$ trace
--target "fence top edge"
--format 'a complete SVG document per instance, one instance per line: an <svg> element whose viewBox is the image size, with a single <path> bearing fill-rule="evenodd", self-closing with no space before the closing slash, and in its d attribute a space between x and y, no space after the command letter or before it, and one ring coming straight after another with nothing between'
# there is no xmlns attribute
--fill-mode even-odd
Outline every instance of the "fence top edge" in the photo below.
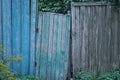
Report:
<svg viewBox="0 0 120 80"><path fill-rule="evenodd" d="M113 6L115 4L113 3L109 3L111 2L106 3L100 2L72 2L71 4L72 8L74 5L74 7L85 6Z"/></svg>

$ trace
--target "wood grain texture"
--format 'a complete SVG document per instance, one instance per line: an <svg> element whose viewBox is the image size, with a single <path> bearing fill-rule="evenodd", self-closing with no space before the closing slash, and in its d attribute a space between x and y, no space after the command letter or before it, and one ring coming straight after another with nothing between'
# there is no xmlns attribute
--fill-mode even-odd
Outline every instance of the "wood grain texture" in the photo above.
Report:
<svg viewBox="0 0 120 80"><path fill-rule="evenodd" d="M38 79L53 80L65 80L65 79L67 76L68 64L69 48L69 38L70 22L70 16L61 14L46 12L40 12L39 15L40 16L39 19L39 23L38 28L41 27L41 32L39 33L43 36L37 35L37 40L40 42L37 42L36 46L38 46L38 48L36 52L36 54L40 54L40 58L39 56L36 57L37 59L38 64L39 62L39 67L38 69L40 73L36 75L40 78ZM41 43L41 47L40 45Z"/></svg>
<svg viewBox="0 0 120 80"><path fill-rule="evenodd" d="M41 56L41 50L42 36L42 28L43 22L42 24L43 20L43 16L40 12L39 15L38 21L39 19L38 23L38 27L36 27L40 30L39 31L36 35L36 55L37 53L36 58L37 63L36 72L36 77L37 75L40 80L40 68L41 62L40 64Z"/></svg>
<svg viewBox="0 0 120 80"><path fill-rule="evenodd" d="M3 58L5 59L6 58L10 58L12 54L11 51L11 0L7 1L8 0L2 0L2 8L5 8L3 9L2 9L2 13L3 15L2 16L3 20L2 18L2 23L3 27L2 25L3 29L3 43L4 51L4 55L5 55L7 56ZM9 64L12 69L12 64L11 63Z"/></svg>
<svg viewBox="0 0 120 80"><path fill-rule="evenodd" d="M30 32L30 73L31 75L35 75L35 68L37 65L37 63L35 59L36 57L35 51L35 47L36 45L35 44L36 34L37 20L37 0L31 0L30 4L31 2L31 7L30 5L31 9L31 18L30 27L31 25Z"/></svg>
<svg viewBox="0 0 120 80"><path fill-rule="evenodd" d="M35 73L35 66L34 68L35 56L36 56L35 53L36 53L35 50L35 32L37 21L36 22L37 10L37 0L31 0L31 2L30 4L30 0L25 0L27 1L21 0L0 0L0 44L2 44L5 50L4 49L5 58L16 57L20 55L22 55L22 63L20 62L10 62L10 66L11 70L12 71L17 74L29 74L34 75Z"/></svg>
<svg viewBox="0 0 120 80"><path fill-rule="evenodd" d="M74 74L80 69L82 68L83 70L91 72L102 72L110 70L119 67L119 59L120 61L119 54L119 45L120 47L119 40L119 35L118 37L119 29L120 29L119 26L120 25L119 20L120 16L119 14L119 10L116 10L113 5L104 4L98 3L72 3L72 48L73 70Z"/></svg>
<svg viewBox="0 0 120 80"><path fill-rule="evenodd" d="M21 31L22 37L22 43L21 41L22 45L22 52L21 50L23 59L22 62L22 74L28 74L29 72L29 65L30 67L29 62L30 58L29 60L30 52L30 14L29 16L30 12L30 1L28 0L23 0L21 1L22 7L22 15L21 13L22 17L22 23L21 21L22 27L22 33Z"/></svg>
<svg viewBox="0 0 120 80"><path fill-rule="evenodd" d="M41 57L40 61L41 65L40 68L41 66L40 71L41 75L40 73L40 79L45 79L46 80L47 79L46 75L47 77L46 73L47 75L47 64L48 50L48 42L49 38L48 40L49 36L49 33L48 35L49 32L48 33L49 28L49 15L45 14L43 14L43 22L42 35L42 40L41 53ZM46 24L46 22L47 22L47 23Z"/></svg>
<svg viewBox="0 0 120 80"><path fill-rule="evenodd" d="M0 2L0 45L2 45L2 0Z"/></svg>
<svg viewBox="0 0 120 80"><path fill-rule="evenodd" d="M21 14L20 5L20 1L19 0L13 1L15 0L12 0L12 47L11 45L12 49L12 56L16 57L20 55L21 55L21 50L20 52L21 45L20 41L21 37L20 29L21 25L20 21L21 23L21 16L20 12ZM13 63L13 72L17 74L20 74L21 68L20 63Z"/></svg>
<svg viewBox="0 0 120 80"><path fill-rule="evenodd" d="M53 51L53 40L54 26L54 17L53 13L50 13L50 19L49 32L49 40L48 53L48 59L47 68L48 66L47 71L48 71L47 76L47 80L52 80L52 74L53 76L52 71L53 73L52 69L53 71L52 66L52 61L53 57L52 59Z"/></svg>

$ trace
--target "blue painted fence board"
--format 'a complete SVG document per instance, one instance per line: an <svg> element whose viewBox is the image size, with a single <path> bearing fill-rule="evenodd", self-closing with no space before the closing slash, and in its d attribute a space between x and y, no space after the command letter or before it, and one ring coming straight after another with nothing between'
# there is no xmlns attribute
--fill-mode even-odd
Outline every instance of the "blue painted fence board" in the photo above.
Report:
<svg viewBox="0 0 120 80"><path fill-rule="evenodd" d="M48 66L47 71L48 69L47 76L48 80L52 80L51 71L52 73L52 64L51 66L52 62L52 58L53 44L53 38L54 26L53 27L54 23L53 25L54 17L54 15L52 14L50 14L50 20L51 18L50 23L50 24L49 28L50 26L49 31L49 42L48 46L49 44L48 50L48 54L49 52L48 57L48 64L47 64Z"/></svg>
<svg viewBox="0 0 120 80"><path fill-rule="evenodd" d="M40 80L40 70L39 72L40 68L41 62L40 64L41 58L41 53L40 55L41 51L41 47L42 35L42 28L43 22L42 24L43 16L42 15L41 13L38 14L41 14L41 15L39 15L39 16L38 20L39 18L38 24L38 28L37 26L38 32L36 35L37 36L36 39L36 59L37 63L36 72L36 77L37 75Z"/></svg>
<svg viewBox="0 0 120 80"><path fill-rule="evenodd" d="M2 0L0 0L0 45L2 45Z"/></svg>
<svg viewBox="0 0 120 80"><path fill-rule="evenodd" d="M45 79L45 80L48 78L46 76L47 72L47 64L48 50L48 41L49 33L48 35L49 31L48 33L49 27L49 20L48 22L49 18L49 14L43 14L43 21L42 34L42 39L41 52L41 58L40 65L41 63L40 67L40 71L41 75L40 73L40 79ZM44 76L46 77L42 77L43 76ZM46 24L46 22L47 22L47 23Z"/></svg>
<svg viewBox="0 0 120 80"><path fill-rule="evenodd" d="M31 33L30 42L30 73L31 75L35 75L35 68L37 64L36 65L37 62L35 60L35 55L36 57L35 50L35 42L36 36L35 38L36 35L35 34L37 23L36 25L37 21L37 15L36 17L37 11L37 0L32 0L31 3L31 22L30 35Z"/></svg>
<svg viewBox="0 0 120 80"><path fill-rule="evenodd" d="M34 64L35 60L35 38L36 40L35 32L37 20L36 16L37 14L37 0L0 0L0 44L3 44L4 49L5 48L4 52L6 56L6 58L10 58L12 56L16 57L20 55L22 55L22 61L18 63L15 62L11 63L10 64L11 70L16 73L19 74L35 74L35 68Z"/></svg>
<svg viewBox="0 0 120 80"><path fill-rule="evenodd" d="M19 56L20 54L21 56L20 48L21 46L20 41L21 35L20 31L21 21L20 23L21 19L21 15L20 12L21 14L20 5L20 0L12 0L12 55L15 57ZM20 74L21 66L20 67L20 62L16 63L13 63L13 72L19 74Z"/></svg>
<svg viewBox="0 0 120 80"><path fill-rule="evenodd" d="M54 18L54 27L53 40L53 49L52 58L53 56L52 61L52 75L51 73L52 77L52 80L55 80L56 75L56 71L55 66L56 66L55 61L56 63L56 58L57 50L56 52L57 46L57 24L56 26L57 19L57 15L55 13Z"/></svg>
<svg viewBox="0 0 120 80"><path fill-rule="evenodd" d="M29 72L29 65L30 67L29 63L29 59L30 53L29 55L30 51L28 50L30 50L29 46L30 46L29 42L30 44L30 1L28 0L21 0L22 2L21 1L22 7L22 23L21 21L22 27L22 34L21 32L22 36L22 54L23 58L22 63L22 74L28 74Z"/></svg>
<svg viewBox="0 0 120 80"><path fill-rule="evenodd" d="M65 15L53 13L46 12L41 12L39 13L38 28L41 29L39 33L38 33L36 37L37 37L36 48L36 54L39 54L39 56L36 56L37 60L38 67L37 68L37 76L39 76L39 79L52 80L65 80L67 76L68 64L69 48L69 44L70 24L70 17L69 15Z"/></svg>
<svg viewBox="0 0 120 80"><path fill-rule="evenodd" d="M3 20L2 26L3 24L2 28L3 26L3 40L4 54L7 56L3 58L5 59L6 58L10 58L12 54L11 53L11 0L2 0L2 8L5 8L1 10L3 11L2 12L3 16L2 14L3 18L2 20ZM10 66L11 67L12 67L11 63Z"/></svg>

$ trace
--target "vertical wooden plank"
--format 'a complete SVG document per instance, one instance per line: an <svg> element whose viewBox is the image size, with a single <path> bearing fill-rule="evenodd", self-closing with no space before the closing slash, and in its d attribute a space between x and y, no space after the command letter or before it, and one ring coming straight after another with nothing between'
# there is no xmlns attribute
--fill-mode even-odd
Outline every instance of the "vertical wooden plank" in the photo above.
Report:
<svg viewBox="0 0 120 80"><path fill-rule="evenodd" d="M65 75L64 71L65 63L64 65L65 61L65 55L66 43L65 45L66 41L66 18L67 17L63 16L63 20L62 24L63 22L62 29L62 41L61 45L62 43L61 52L61 67L62 71L61 69L62 80L64 80L64 73Z"/></svg>
<svg viewBox="0 0 120 80"><path fill-rule="evenodd" d="M81 54L82 58L82 61L81 66L82 64L82 69L85 69L86 63L85 59L86 61L86 36L87 38L86 34L87 28L85 20L86 20L85 17L85 6L81 6L81 11L83 11L83 15L82 13L83 17L83 22L84 20L83 25L84 29L83 30L83 38L82 42L83 40L82 47L82 56Z"/></svg>
<svg viewBox="0 0 120 80"><path fill-rule="evenodd" d="M100 60L99 56L100 52L98 51L100 51L100 47L99 47L101 44L99 42L101 38L100 37L100 33L99 35L100 29L98 28L102 28L100 26L101 22L99 18L101 17L100 15L101 13L100 12L101 10L99 6L97 10L98 10L98 18L97 23L98 21L97 25L98 23L97 28L97 51L98 61L97 68L99 71L100 65Z"/></svg>
<svg viewBox="0 0 120 80"><path fill-rule="evenodd" d="M72 16L72 57L73 61L72 59L73 67L73 75L76 73L74 73L76 68L76 64L75 59L76 61L75 56L75 47L76 49L75 44L76 40L75 39L76 32L75 31L75 26L76 28L75 21L75 8L72 4L71 8Z"/></svg>
<svg viewBox="0 0 120 80"><path fill-rule="evenodd" d="M20 42L21 36L20 38L21 34L20 36L21 33L20 32L21 22L20 24L21 19L20 12L21 14L20 5L20 0L12 0L12 53L14 57L18 57L16 56L20 55ZM13 63L13 72L17 74L20 74L21 67L19 63Z"/></svg>
<svg viewBox="0 0 120 80"><path fill-rule="evenodd" d="M118 49L119 49L120 49L120 41L119 43L120 39L119 35L120 33L120 27L118 27ZM118 12L118 22L120 22L120 9ZM119 61L120 59L120 54L118 54L119 56ZM118 50L118 53L120 53L120 51ZM120 23L117 25L120 26ZM120 62L119 63L120 65Z"/></svg>
<svg viewBox="0 0 120 80"><path fill-rule="evenodd" d="M43 14L43 22L42 35L42 45L41 49L42 47L41 52L41 57L40 61L41 65L40 68L41 66L40 71L40 79L44 79L47 80L47 62L48 58L47 60L48 56L48 42L49 38L48 40L49 36L49 14ZM46 22L47 22L47 23L46 24Z"/></svg>
<svg viewBox="0 0 120 80"><path fill-rule="evenodd" d="M101 28L101 32L102 30L101 35L101 41L100 41L102 45L101 46L100 55L101 67L101 71L105 71L105 64L106 58L105 55L106 57L105 46L106 44L104 39L106 36L105 31L104 31L106 27L105 24L106 20L103 18L107 17L105 15L106 9L105 11L105 6L101 6L102 10L101 17L101 23L102 21Z"/></svg>
<svg viewBox="0 0 120 80"><path fill-rule="evenodd" d="M65 59L64 64L65 64L64 69L64 80L67 79L68 75L67 77L68 68L69 56L70 55L69 52L69 48L70 34L70 15L65 16L66 18L66 25L65 29L66 27L65 36L66 39L65 42L66 45L64 46L66 46L64 59Z"/></svg>
<svg viewBox="0 0 120 80"><path fill-rule="evenodd" d="M95 7L94 8L94 21L93 25L94 23L93 31L94 39L93 37L94 41L93 40L94 44L93 48L94 52L94 55L93 53L94 57L94 60L93 67L94 65L93 72L95 72L97 71L97 51L96 53L97 49L96 47L97 43L97 38L96 40L97 36L97 22L98 24L97 19L98 13L97 12L98 6L97 6ZM95 23L96 23L96 24L95 25ZM88 23L88 25L89 25L89 24ZM89 52L89 51L88 50L88 52Z"/></svg>
<svg viewBox="0 0 120 80"><path fill-rule="evenodd" d="M28 74L29 72L29 68L30 64L29 66L29 61L30 53L29 55L30 50L29 52L29 47L30 43L29 45L30 41L29 42L30 38L29 35L30 37L30 0L21 0L22 4L21 2L22 6L21 4L22 8L22 15L21 13L22 17L22 24L21 22L22 26L22 34L21 32L22 36L22 58L23 56L22 65L22 74Z"/></svg>
<svg viewBox="0 0 120 80"><path fill-rule="evenodd" d="M96 45L96 53L95 51L96 55L96 64L95 62L96 66L96 73L98 70L98 66L99 60L98 56L99 58L98 51L98 33L99 21L99 13L100 15L99 10L99 6L97 6L96 9L96 15L97 13L96 18L97 18L96 23L96 37L95 41Z"/></svg>
<svg viewBox="0 0 120 80"><path fill-rule="evenodd" d="M3 47L5 48L4 53L6 56L5 58L10 58L12 54L11 53L11 0L2 0L2 9L3 7L2 12L3 16L2 14L3 20L2 19L3 24ZM11 69L12 68L12 64L10 64Z"/></svg>
<svg viewBox="0 0 120 80"><path fill-rule="evenodd" d="M83 41L83 37L84 25L83 27L84 21L84 13L82 5L80 8L79 6L79 19L80 17L79 26L79 39L80 43L79 41L80 48L79 57L80 58L79 61L79 69L83 68L82 67L82 47ZM78 44L77 43L77 45L78 45ZM78 71L78 70L77 69L77 71Z"/></svg>
<svg viewBox="0 0 120 80"><path fill-rule="evenodd" d="M54 19L54 14L52 13L50 13L50 20L49 33L49 41L48 54L48 64L47 62L48 69L47 67L48 71L47 69L48 73L47 76L47 80L52 80L52 79L53 75L52 77L53 73L52 75L53 70L52 72L53 68L52 70L52 62L53 48L53 37L54 27L53 23Z"/></svg>
<svg viewBox="0 0 120 80"><path fill-rule="evenodd" d="M36 58L37 64L36 71L36 75L40 80L40 69L41 67L39 66L43 64L40 63L41 55L41 51L42 37L42 32L43 18L43 13L40 12L39 14L38 25L37 30L38 28L38 33L36 35Z"/></svg>
<svg viewBox="0 0 120 80"><path fill-rule="evenodd" d="M118 47L118 39L117 34L118 36L117 32L118 28L118 21L115 20L119 20L118 17L118 11L113 10L114 14L113 12L114 15L113 16L112 23L113 21L112 28L112 32L113 30L112 34L113 36L111 37L115 38L113 40L114 45L113 43L113 54L114 52L113 56L114 58L113 63L113 67L116 68L117 68L119 64L118 63L118 49L117 51Z"/></svg>
<svg viewBox="0 0 120 80"><path fill-rule="evenodd" d="M57 14L57 20L55 21L55 25L57 28L57 39L56 52L57 50L56 55L56 60L55 65L56 63L56 67L55 70L56 68L55 75L55 79L58 80L59 80L59 79L60 75L59 77L60 69L59 71L60 68L59 61L61 61L60 58L60 53L61 55L60 50L60 46L61 42L60 44L61 38L61 25L60 27L62 20L62 16L61 18L62 15ZM62 74L62 73L61 72L61 74Z"/></svg>
<svg viewBox="0 0 120 80"><path fill-rule="evenodd" d="M89 35L89 39L88 37L89 41L89 71L91 71L92 67L91 63L92 65L92 60L93 48L92 42L93 43L92 39L93 41L92 37L92 33L93 29L92 31L93 23L93 7L90 7L90 23L88 29L89 33L88 31Z"/></svg>
<svg viewBox="0 0 120 80"><path fill-rule="evenodd" d="M59 74L59 51L58 50L60 42L59 44L58 39L60 40L59 33L60 35L60 30L59 32L60 28L59 21L59 16L60 15L56 14L55 27L57 27L56 33L57 31L56 35L57 35L56 43L57 41L56 46L56 52L55 57L56 55L55 60L55 80L58 80Z"/></svg>
<svg viewBox="0 0 120 80"><path fill-rule="evenodd" d="M31 2L31 22L30 26L31 24L30 33L30 74L33 75L35 74L35 69L36 65L34 64L37 64L35 60L35 37L36 39L35 35L36 25L37 27L36 22L37 24L37 18L36 20L37 16L36 17L37 13L37 0L31 0L30 4Z"/></svg>
<svg viewBox="0 0 120 80"><path fill-rule="evenodd" d="M2 0L0 0L0 45L2 45Z"/></svg>
<svg viewBox="0 0 120 80"><path fill-rule="evenodd" d="M79 7L76 7L75 10L75 26L76 24L75 28L76 26L75 31L76 33L74 37L76 39L75 43L76 49L75 47L75 52L76 58L75 59L76 65L75 65L77 70L79 70L79 65L80 57L79 59L80 55L79 56L80 52L80 48L79 50L80 46L79 43L80 45L79 36L80 35L79 28L79 23L80 25L79 20L79 14L80 16L79 11Z"/></svg>
<svg viewBox="0 0 120 80"><path fill-rule="evenodd" d="M55 70L56 72L55 68L55 64L56 56L57 50L56 52L57 40L57 26L55 24L56 19L57 21L57 17L55 13L54 16L54 28L53 41L53 48L52 61L52 74L51 72L52 76L51 75L52 79L50 80L56 80L55 77L55 73L56 75Z"/></svg>
<svg viewBox="0 0 120 80"><path fill-rule="evenodd" d="M62 68L63 70L62 65L62 61L61 63L62 59L61 61L62 57L62 30L64 29L63 26L63 16L65 15L59 15L59 19L58 26L59 24L58 29L59 33L58 31L58 38L60 39L57 39L57 48L58 54L57 52L59 59L58 64L59 62L58 66L59 64L59 69L58 76L59 74L58 80L62 80L63 79L62 72Z"/></svg>

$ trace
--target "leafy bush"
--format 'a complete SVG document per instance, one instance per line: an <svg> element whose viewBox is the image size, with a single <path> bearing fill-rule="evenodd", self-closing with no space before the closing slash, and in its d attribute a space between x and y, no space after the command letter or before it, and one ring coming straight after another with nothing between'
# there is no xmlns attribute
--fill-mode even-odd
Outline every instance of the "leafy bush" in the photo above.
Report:
<svg viewBox="0 0 120 80"><path fill-rule="evenodd" d="M47 12L51 12L62 13L67 13L67 12L69 8L68 7L68 3L70 3L70 0L66 1L41 1L38 3L38 7L39 11Z"/></svg>
<svg viewBox="0 0 120 80"><path fill-rule="evenodd" d="M47 12L52 12L63 13L67 13L68 10L71 10L71 2L93 2L100 1L105 3L110 2L117 4L116 5L116 7L120 7L119 4L120 6L120 1L118 0L39 0L38 6L38 10L40 11Z"/></svg>
<svg viewBox="0 0 120 80"><path fill-rule="evenodd" d="M22 75L16 75L16 80L38 80L36 77L29 75L20 76Z"/></svg>
<svg viewBox="0 0 120 80"><path fill-rule="evenodd" d="M11 63L11 61L14 62L20 62L22 60L22 56L20 55L16 56L18 57L13 57L7 58L5 54L3 53L4 49L1 44L0 47L0 80L39 80L33 76L27 75L22 76L14 74L15 73L11 72L8 65L10 61Z"/></svg>
<svg viewBox="0 0 120 80"><path fill-rule="evenodd" d="M3 53L4 49L0 44L0 59L1 57L0 62L0 80L15 80L16 79L14 73L12 73L9 69L8 64L12 58L10 59L6 59L4 54ZM2 58L3 58L3 59L2 60Z"/></svg>
<svg viewBox="0 0 120 80"><path fill-rule="evenodd" d="M89 73L82 70L81 70L76 74L75 79L76 80L93 80L94 78L94 74L93 73Z"/></svg>
<svg viewBox="0 0 120 80"><path fill-rule="evenodd" d="M75 80L120 80L120 69L116 69L108 72L98 74L100 75L95 74L82 71L79 71L75 76Z"/></svg>
<svg viewBox="0 0 120 80"><path fill-rule="evenodd" d="M120 80L120 69L118 69L104 73L102 73L98 76L97 80Z"/></svg>

